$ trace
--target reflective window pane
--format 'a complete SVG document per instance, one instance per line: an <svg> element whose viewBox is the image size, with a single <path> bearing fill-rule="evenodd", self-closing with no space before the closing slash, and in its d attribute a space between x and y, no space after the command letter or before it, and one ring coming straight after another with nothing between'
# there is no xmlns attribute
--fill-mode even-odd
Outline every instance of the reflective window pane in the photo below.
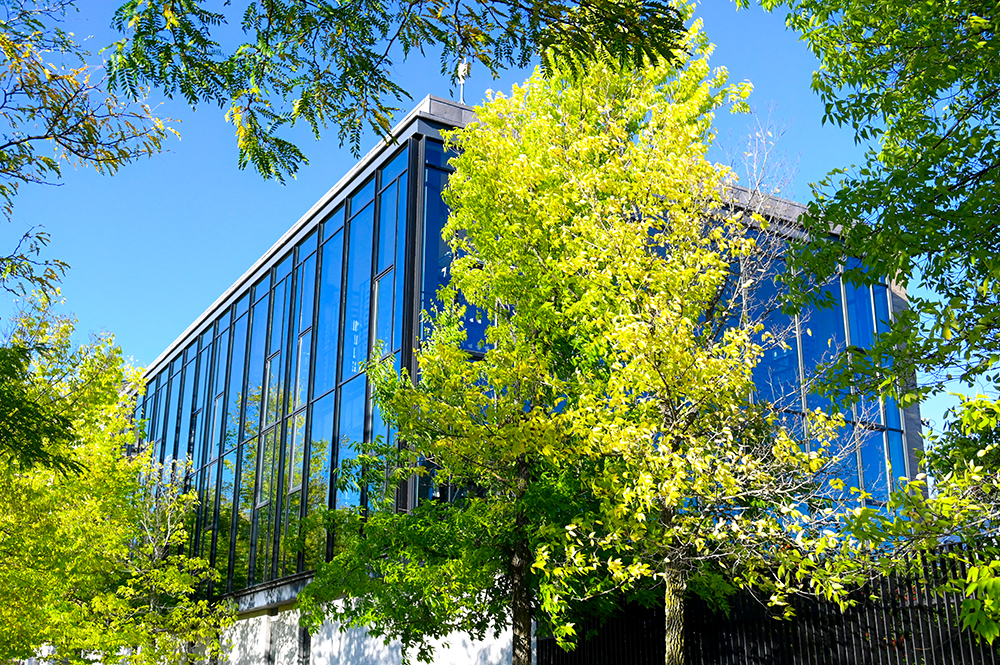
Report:
<svg viewBox="0 0 1000 665"><path fill-rule="evenodd" d="M242 408L245 402L243 385L247 337L248 317L243 315L233 326L233 342L230 357L230 372L228 394L228 425L226 435L225 450L233 450L238 442L237 437L240 431L240 419Z"/></svg>
<svg viewBox="0 0 1000 665"><path fill-rule="evenodd" d="M304 526L305 566L306 570L313 570L326 561L327 535L321 512L329 507L329 498L334 411L334 392L326 396L316 401L311 407L311 422L307 455L308 463L308 481L306 490L307 512Z"/></svg>
<svg viewBox="0 0 1000 665"><path fill-rule="evenodd" d="M357 214L361 209L374 200L375 190L375 183L374 178L370 178L364 185L350 197L350 206L349 213L353 216Z"/></svg>
<svg viewBox="0 0 1000 665"><path fill-rule="evenodd" d="M341 285L342 252L343 233L338 233L322 247L322 259L321 282L318 306L319 310L316 332L316 347L313 396L322 396L335 386L338 340Z"/></svg>
<svg viewBox="0 0 1000 665"><path fill-rule="evenodd" d="M296 359L296 365L293 378L293 410L299 408L305 404L308 380L308 375L310 363L311 343L311 333L307 332L299 338L297 342Z"/></svg>
<svg viewBox="0 0 1000 665"><path fill-rule="evenodd" d="M380 195L380 206L378 230L379 237L377 248L377 268L375 272L379 274L392 265L395 259L397 234L396 230L398 219L398 184L395 183Z"/></svg>
<svg viewBox="0 0 1000 665"><path fill-rule="evenodd" d="M337 465L340 466L344 460L355 458L364 445L366 394L366 377L362 375L353 379L341 388L337 454ZM334 505L338 508L361 506L361 498L359 488L352 488L338 491Z"/></svg>
<svg viewBox="0 0 1000 665"><path fill-rule="evenodd" d="M312 326L313 318L313 306L315 295L316 265L316 257L312 254L300 267L298 285L298 332L304 331Z"/></svg>
<svg viewBox="0 0 1000 665"><path fill-rule="evenodd" d="M298 245L298 254L297 261L301 262L304 260L317 249L318 233L315 231L311 231Z"/></svg>
<svg viewBox="0 0 1000 665"><path fill-rule="evenodd" d="M861 458L865 489L875 502L885 502L888 497L888 477L883 433L876 431L861 431Z"/></svg>
<svg viewBox="0 0 1000 665"><path fill-rule="evenodd" d="M341 374L341 382L361 371L362 364L367 360L369 337L369 314L371 291L371 274L373 219L373 208L369 206L351 220L349 228L350 237L347 252L347 271L344 325L343 362Z"/></svg>
<svg viewBox="0 0 1000 665"><path fill-rule="evenodd" d="M247 387L246 412L240 440L244 441L255 436L259 433L264 375L265 352L268 327L268 310L269 300L266 296L255 304L251 313L250 350L249 364L247 378Z"/></svg>
<svg viewBox="0 0 1000 665"><path fill-rule="evenodd" d="M900 478L908 478L906 466L906 452L902 433L897 431L889 430L886 434L890 460L891 470L891 477L896 484Z"/></svg>
<svg viewBox="0 0 1000 665"><path fill-rule="evenodd" d="M389 354L395 347L393 337L393 328L394 300L393 296L394 284L394 272L390 271L376 283L374 291L376 320L374 324L376 333L373 343L373 349L381 348L381 356Z"/></svg>
<svg viewBox="0 0 1000 665"><path fill-rule="evenodd" d="M252 525L255 491L258 448L258 439L252 439L240 446L239 475L239 493L236 514L236 542L233 572L233 589L238 590L246 587L249 583Z"/></svg>
<svg viewBox="0 0 1000 665"><path fill-rule="evenodd" d="M220 476L218 530L217 539L215 568L219 572L221 581L217 588L225 588L229 567L229 553L231 541L231 531L235 496L234 496L237 474L237 451L230 451L222 460Z"/></svg>
<svg viewBox="0 0 1000 665"><path fill-rule="evenodd" d="M408 149L405 145L402 150L385 166L381 169L381 186L384 188L390 184L402 173L407 169L408 163Z"/></svg>
<svg viewBox="0 0 1000 665"><path fill-rule="evenodd" d="M845 348L845 337L841 295L838 280L834 281L823 289L823 293L828 294L833 302L832 308L817 309L813 307L803 314L801 326L802 334L801 338L805 380L810 383L815 379L818 366L831 360ZM809 409L820 408L828 409L833 405L829 397L816 394L812 389L806 399Z"/></svg>
<svg viewBox="0 0 1000 665"><path fill-rule="evenodd" d="M448 172L427 167L425 171L423 270L421 292L421 310L432 313L436 308L436 295L439 289L447 283L451 258L450 249L442 236L442 231L448 215L448 209L441 198L441 194L447 182Z"/></svg>

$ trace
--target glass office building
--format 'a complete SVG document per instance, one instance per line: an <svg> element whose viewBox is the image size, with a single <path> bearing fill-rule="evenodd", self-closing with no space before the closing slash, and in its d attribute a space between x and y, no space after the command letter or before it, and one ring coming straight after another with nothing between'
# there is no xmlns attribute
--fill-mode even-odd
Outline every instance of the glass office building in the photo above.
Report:
<svg viewBox="0 0 1000 665"><path fill-rule="evenodd" d="M221 575L212 595L231 593L248 598L257 590L290 589L244 606L288 601L297 583L329 555L332 544L322 525L312 517L319 508L363 505L367 497L356 493L338 494L331 482L333 470L362 443L394 436L374 408L362 366L376 347L394 358L397 367L412 367L421 311L428 308L439 286L446 280L450 258L440 232L448 212L440 197L450 172L439 131L471 122L471 108L428 96L394 129L395 141L374 148L147 369L147 391L136 406L136 418L147 422L144 446L152 446L154 458L168 473L176 460L190 460L184 480L202 499L190 542L192 550L210 559ZM839 307L783 322L796 331L786 348L771 350L755 371L761 398L794 395L791 412L824 404L803 389L811 370L834 350L848 344L866 346L904 300L885 285L860 289L834 281L827 287ZM880 401L848 414L865 437L844 471L879 500L885 498L890 477L909 476L915 471L913 452L919 445L918 416ZM802 209L784 201L776 214L795 220ZM470 317L470 338L477 338L476 324ZM415 486L402 502L416 501Z"/></svg>

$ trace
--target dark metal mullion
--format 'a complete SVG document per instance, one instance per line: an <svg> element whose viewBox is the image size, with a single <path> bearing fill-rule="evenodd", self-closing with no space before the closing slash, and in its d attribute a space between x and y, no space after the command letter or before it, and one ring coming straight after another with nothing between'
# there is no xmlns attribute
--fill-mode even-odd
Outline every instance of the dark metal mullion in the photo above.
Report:
<svg viewBox="0 0 1000 665"><path fill-rule="evenodd" d="M371 359L371 355L375 332L373 324L377 322L376 298L372 297L376 292L376 283L375 274L378 268L378 256L381 221L380 217L382 197L378 194L381 183L381 169L377 169L374 176L374 187L376 194L371 204L373 206L372 245L370 263L368 331L365 358L368 363ZM364 373L365 393L363 417L363 436L362 445L370 443L373 437L373 407L371 403L371 387L366 373ZM359 498L362 516L368 516L368 491L367 484L361 484ZM362 478L366 469L362 468Z"/></svg>
<svg viewBox="0 0 1000 665"><path fill-rule="evenodd" d="M415 350L419 343L420 292L422 279L423 232L421 211L423 203L424 179L425 136L416 134L409 139L405 220L406 224L404 266L397 267L404 270L403 293L396 296L403 298L400 350L400 368L408 370L412 380L416 382ZM409 510L415 507L418 478L412 474L407 484L397 492L397 510ZM397 446L405 445L397 435Z"/></svg>

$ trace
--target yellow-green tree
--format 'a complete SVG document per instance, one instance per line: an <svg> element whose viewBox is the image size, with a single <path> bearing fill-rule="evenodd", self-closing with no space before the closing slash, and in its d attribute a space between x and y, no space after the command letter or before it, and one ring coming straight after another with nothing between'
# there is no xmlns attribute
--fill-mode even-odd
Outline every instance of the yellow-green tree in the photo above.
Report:
<svg viewBox="0 0 1000 665"><path fill-rule="evenodd" d="M763 333L769 302L757 302L781 243L761 232L767 222L734 212L722 198L728 173L707 159L713 112L729 103L741 104L747 89L725 85L725 72L708 68L709 47L696 21L682 45L692 56L632 70L605 58L559 65L477 109L477 121L449 137L458 154L445 198L452 210L444 233L454 253L450 282L419 350L419 382L383 363L370 368L376 403L407 445L398 454L379 446L355 465L355 476L376 497L364 522L338 531L339 550L300 597L307 623L331 618L401 642L423 660L432 658L432 641L460 629L477 637L512 626L514 665L529 664L532 619L567 647L575 641L574 622L581 614L605 612L626 594L652 592L667 609L667 663L683 663L683 594L693 592L719 602L736 587L757 587L778 602L792 590L806 590L840 600L854 573L841 563L863 547L836 535L847 495L828 442L834 421L811 417L811 447L803 447L795 416L786 420L767 403L754 403L752 372L765 344L778 343ZM395 486L417 466L439 495L404 514L395 513ZM465 352L462 320L474 312L490 321L479 359Z"/></svg>
<svg viewBox="0 0 1000 665"><path fill-rule="evenodd" d="M219 632L231 619L230 608L192 599L198 585L213 575L206 561L185 555L187 516L195 499L173 487L153 484L160 474L150 472L148 455L126 457L127 446L136 440L128 391L140 388L140 371L126 366L111 337L100 337L76 349L71 341L72 322L41 309L21 314L10 344L42 350L32 354L28 377L37 399L56 402L68 425L68 436L58 450L71 466L0 464L0 662L19 662L36 655L58 662L146 663L175 662L194 644L204 645L210 653L219 649Z"/></svg>

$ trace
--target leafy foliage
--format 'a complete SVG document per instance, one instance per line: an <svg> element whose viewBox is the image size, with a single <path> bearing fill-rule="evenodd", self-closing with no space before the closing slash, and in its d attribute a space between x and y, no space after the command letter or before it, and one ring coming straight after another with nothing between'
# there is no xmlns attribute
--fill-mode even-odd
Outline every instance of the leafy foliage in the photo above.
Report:
<svg viewBox="0 0 1000 665"><path fill-rule="evenodd" d="M477 121L449 138L458 153L445 197L452 211L444 232L454 254L450 280L419 351L419 383L384 360L368 370L381 414L397 428L405 449L377 448L354 469L342 468L341 483L352 477L374 497L366 522L355 516L337 532L339 551L299 598L310 626L328 617L401 642L429 661L434 641L457 629L480 636L513 625L515 664L529 662L531 619L570 648L579 616L606 611L627 594L653 592L668 608L668 663L683 659L681 597L686 588L721 603L733 587L754 587L779 605L790 592L813 592L847 603L846 589L866 573L850 563L872 547L843 534L844 519L857 505L838 477L838 462L854 450L834 450L829 443L842 420L809 414L810 448L803 444L797 419L765 402L752 403L753 369L766 345L784 342L764 332L767 314L778 304L762 297L784 243L761 230L767 220L735 212L719 200L728 173L706 160L713 112L729 100L740 106L748 89L725 85L724 72L709 70L707 44L697 21L683 44L693 57L680 66L660 61L636 71L605 57L574 65L559 64L477 110ZM406 515L394 512L397 486L415 467L450 503L423 502ZM479 360L462 350L465 318L475 315L490 321Z"/></svg>
<svg viewBox="0 0 1000 665"><path fill-rule="evenodd" d="M104 80L92 80L99 70L85 63L87 53L57 23L71 4L61 0L52 3L24 1L5 4L0 24L0 47L5 57L0 73L0 110L3 121L0 139L0 194L5 202L4 213L10 217L13 196L21 183L49 184L60 178L62 164L91 166L99 172L113 174L123 164L159 151L168 130L146 105L133 103L104 92Z"/></svg>
<svg viewBox="0 0 1000 665"><path fill-rule="evenodd" d="M129 0L116 11L113 24L125 37L112 47L111 83L133 94L144 84L156 85L169 95L179 95L189 103L214 102L225 108L227 120L235 126L240 168L251 165L265 177L283 180L307 160L300 148L280 136L281 131L302 122L319 138L322 129L334 125L341 143L348 142L356 153L365 126L384 136L391 130L392 104L410 96L391 72L396 62L430 49L441 49L441 71L454 75L457 63L468 58L494 74L507 65L525 66L533 55L550 48L564 55L582 56L604 48L622 62L642 63L643 58L671 60L683 25L677 9L662 0L423 0L400 2L369 0L339 3L322 0L248 0L214 12L197 0ZM239 25L245 41L235 46L223 45L228 25Z"/></svg>
<svg viewBox="0 0 1000 665"><path fill-rule="evenodd" d="M195 498L170 484L158 488L141 480L160 476L149 472L149 457L125 458L126 443L136 440L126 390L138 388L139 372L123 363L120 351L108 336L74 350L71 343L72 323L41 309L22 314L9 349L20 364L26 349L44 349L44 353L30 352L30 364L16 378L41 394L53 394L60 406L59 415L70 422L71 441L61 427L58 432L64 468L3 464L0 474L0 660L7 662L37 657L52 662L156 663L179 660L194 643L207 646L209 656L219 650L218 632L232 620L232 609L195 599L195 589L214 575L206 561L184 555L185 519ZM34 431L31 435L43 438L45 431Z"/></svg>
<svg viewBox="0 0 1000 665"><path fill-rule="evenodd" d="M812 86L825 104L824 120L853 129L857 143L868 148L861 166L836 170L816 186L805 225L810 234L794 256L802 275L829 275L840 269L845 256L864 257L865 266L844 273L851 282L866 285L883 278L911 288L909 310L898 315L871 350L851 349L831 370L829 386L842 389L853 385L855 394L878 392L896 394L905 406L957 385L988 394L966 399L950 413L926 461L943 496L994 497L998 472L996 448L1000 351L997 318L1000 307L1000 234L994 221L1000 209L1000 22L995 3L973 0L912 3L895 0L763 0L768 9L786 8L788 25L798 32L821 61ZM987 638L995 638L999 604L979 603L977 612L990 611L994 619L966 622ZM995 532L996 522L988 519L976 522L986 531L965 533L974 549ZM969 580L970 599L993 586ZM981 568L979 580L990 578L992 568ZM992 516L992 502L983 500L984 514Z"/></svg>

